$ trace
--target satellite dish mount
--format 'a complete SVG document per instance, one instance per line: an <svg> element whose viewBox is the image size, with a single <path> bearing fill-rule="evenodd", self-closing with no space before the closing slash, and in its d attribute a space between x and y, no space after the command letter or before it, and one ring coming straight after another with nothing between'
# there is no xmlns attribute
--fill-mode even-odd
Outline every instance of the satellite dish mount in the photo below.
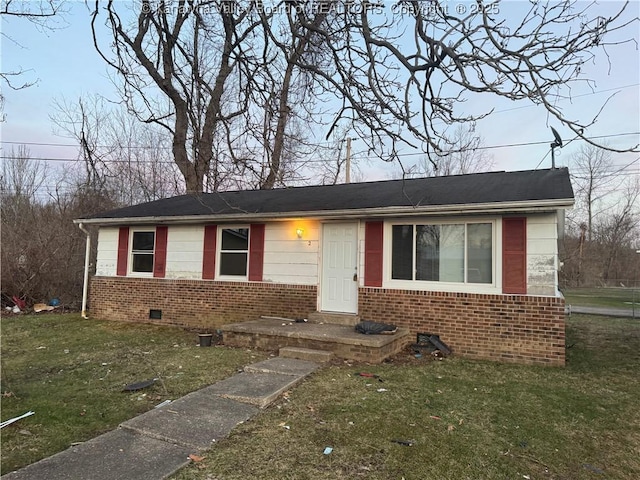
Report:
<svg viewBox="0 0 640 480"><path fill-rule="evenodd" d="M558 132L552 127L550 127L552 132L554 136L554 140L550 145L551 149L552 163L552 169L555 169L555 148L558 147L562 147L563 143L561 138Z"/></svg>

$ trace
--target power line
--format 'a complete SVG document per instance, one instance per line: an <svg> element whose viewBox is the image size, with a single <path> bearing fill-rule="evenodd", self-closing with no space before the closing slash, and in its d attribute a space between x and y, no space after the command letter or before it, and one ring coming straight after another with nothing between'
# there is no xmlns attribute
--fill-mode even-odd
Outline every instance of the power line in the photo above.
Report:
<svg viewBox="0 0 640 480"><path fill-rule="evenodd" d="M119 160L115 159L113 160L106 160L98 162L100 163L126 163L134 165L135 164L157 163L166 164L174 164L173 160L144 160L140 161L136 160ZM28 160L40 161L55 162L82 162L83 160L79 158L74 159L66 158L44 157L27 157ZM6 155L1 155L0 159L10 160L16 158L16 156Z"/></svg>
<svg viewBox="0 0 640 480"><path fill-rule="evenodd" d="M620 173L631 166L635 163L640 161L640 156L633 161L622 166L614 164L609 164L609 168L605 168L599 171L608 174L613 174ZM571 172L580 172L587 173L589 172L589 168L585 166L581 167L575 167L571 168Z"/></svg>
<svg viewBox="0 0 640 480"><path fill-rule="evenodd" d="M504 148L508 148L528 146L547 144L550 144L549 140L530 142L507 144L487 146L482 146L474 148L456 150L450 153L456 153L468 151L486 150ZM589 137L591 139L595 139L614 138L623 136L640 135L640 132L628 132L626 133L605 135ZM426 155L424 152L418 152L414 153L397 154L398 157L404 157ZM368 157L352 157L356 159L370 158Z"/></svg>
<svg viewBox="0 0 640 480"><path fill-rule="evenodd" d="M580 98L609 92L614 91L640 86L640 83L633 84L617 87L613 87L608 89L571 96L570 99ZM518 110L525 108L536 107L540 105L529 104L527 105L500 110L496 110L496 111L492 113L501 113Z"/></svg>
<svg viewBox="0 0 640 480"><path fill-rule="evenodd" d="M58 147L79 147L79 144L75 143L57 143L35 142L24 142L0 140L0 143L11 145L43 146ZM640 86L640 83L631 84L602 90L571 96L571 99L573 99L621 90ZM539 105L531 104L526 105L498 110L492 112L493 114L502 113L528 108L536 107ZM138 149L162 149L171 150L171 146L145 146L127 146L127 148ZM102 145L97 145L96 148L114 148L114 146ZM317 145L327 145L332 144L332 142L321 142Z"/></svg>
<svg viewBox="0 0 640 480"><path fill-rule="evenodd" d="M612 176L622 172L624 170L632 165L637 162L640 161L640 157L639 157L634 160L626 165L622 167L618 170L609 174L609 176Z"/></svg>
<svg viewBox="0 0 640 480"><path fill-rule="evenodd" d="M640 162L640 156L634 160L623 165L610 164L610 168L604 169L599 172L599 177L604 178L611 177L615 177L623 173L629 173L624 171L635 164ZM77 187L76 185L65 184L59 185L52 184L54 185L41 185L38 189L44 189L48 192L35 193L38 194L48 195L52 191L66 193L71 193L75 191ZM570 168L570 174L581 173L588 173L587 168ZM4 190L10 193L14 193L14 189L10 187L5 187ZM636 173L640 174L640 171Z"/></svg>
<svg viewBox="0 0 640 480"><path fill-rule="evenodd" d="M518 143L484 146L463 150L456 150L455 153L459 153L467 151L488 150L492 149L509 148L549 144L548 140L543 141L527 142ZM124 160L105 160L105 163L127 163L131 164L148 163L173 164L173 160L144 160L140 161ZM81 161L81 159L60 158L52 157L29 157L30 160L38 161L59 162L72 162ZM625 133L604 135L589 137L593 139L615 138L625 136L640 135L640 132L627 132ZM401 153L395 155L400 158L425 155L425 152L417 152L413 153ZM299 160L291 162L300 164L313 163L324 163L324 160ZM0 159L12 159L16 156L6 155L1 155ZM369 156L354 156L353 159L367 159L372 158Z"/></svg>

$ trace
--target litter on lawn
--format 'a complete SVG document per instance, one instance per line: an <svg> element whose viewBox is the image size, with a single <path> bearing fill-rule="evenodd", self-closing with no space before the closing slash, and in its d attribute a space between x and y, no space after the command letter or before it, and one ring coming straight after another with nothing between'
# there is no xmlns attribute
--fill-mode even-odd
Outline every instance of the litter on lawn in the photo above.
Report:
<svg viewBox="0 0 640 480"><path fill-rule="evenodd" d="M395 443L405 446L412 446L415 444L415 440L407 440L393 439L392 442Z"/></svg>
<svg viewBox="0 0 640 480"><path fill-rule="evenodd" d="M368 378L372 378L376 379L380 382L384 382L384 381L379 375L366 372L360 372L355 375L358 376Z"/></svg>
<svg viewBox="0 0 640 480"><path fill-rule="evenodd" d="M55 309L55 307L53 306L47 305L43 303L40 303L33 305L33 308L34 312L39 313L45 311L51 311Z"/></svg>
<svg viewBox="0 0 640 480"><path fill-rule="evenodd" d="M364 334L393 334L397 331L397 327L393 325L387 324L364 320L358 323L355 327L356 332Z"/></svg>
<svg viewBox="0 0 640 480"><path fill-rule="evenodd" d="M428 353L437 358L445 357L451 354L452 352L449 346L437 335L426 333L428 334L418 334L417 343L411 345L411 347L416 354L420 354ZM416 358L420 358L417 355Z"/></svg>
<svg viewBox="0 0 640 480"><path fill-rule="evenodd" d="M24 414L7 420L0 423L0 428L4 428L4 427L29 416L33 415L36 412L30 411Z"/></svg>
<svg viewBox="0 0 640 480"><path fill-rule="evenodd" d="M137 391L142 389L147 388L154 384L158 379L156 378L138 382L126 385L123 389L123 391L134 392L132 391Z"/></svg>

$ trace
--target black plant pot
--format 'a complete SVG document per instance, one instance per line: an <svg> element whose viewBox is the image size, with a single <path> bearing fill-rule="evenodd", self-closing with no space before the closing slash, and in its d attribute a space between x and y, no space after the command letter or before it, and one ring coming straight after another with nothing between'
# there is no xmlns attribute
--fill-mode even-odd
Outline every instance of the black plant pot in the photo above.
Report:
<svg viewBox="0 0 640 480"><path fill-rule="evenodd" d="M213 334L200 334L198 335L199 339L199 346L202 347L210 347L212 344L212 340Z"/></svg>

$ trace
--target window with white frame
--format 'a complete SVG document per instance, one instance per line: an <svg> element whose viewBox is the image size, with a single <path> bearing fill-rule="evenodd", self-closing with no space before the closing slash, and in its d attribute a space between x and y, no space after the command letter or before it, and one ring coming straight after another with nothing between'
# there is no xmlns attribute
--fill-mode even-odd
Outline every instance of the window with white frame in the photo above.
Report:
<svg viewBox="0 0 640 480"><path fill-rule="evenodd" d="M493 284L493 224L489 222L479 223L469 223L451 224L400 224L392 225L392 241L391 278L395 280L408 280L437 282Z"/></svg>
<svg viewBox="0 0 640 480"><path fill-rule="evenodd" d="M134 231L132 232L131 269L132 273L152 273L154 264L155 230L147 230L145 231Z"/></svg>
<svg viewBox="0 0 640 480"><path fill-rule="evenodd" d="M248 267L249 239L249 227L235 227L233 228L221 228L220 256L219 259L219 275L223 277L227 276L247 278Z"/></svg>

